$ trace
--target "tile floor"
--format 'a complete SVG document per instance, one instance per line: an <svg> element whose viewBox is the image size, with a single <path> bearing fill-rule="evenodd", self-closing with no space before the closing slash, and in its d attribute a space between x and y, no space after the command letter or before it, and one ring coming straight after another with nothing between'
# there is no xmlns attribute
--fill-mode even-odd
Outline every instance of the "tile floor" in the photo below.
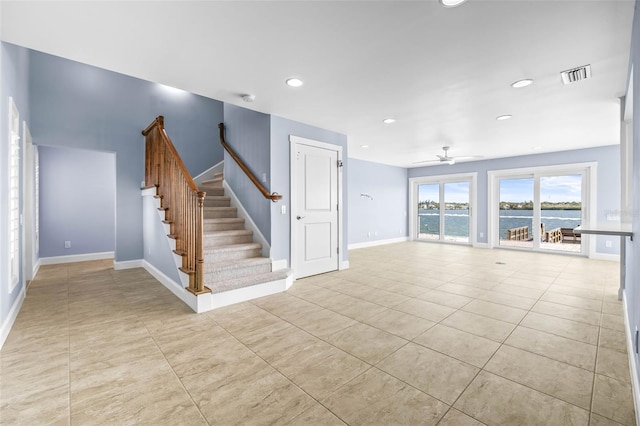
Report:
<svg viewBox="0 0 640 426"><path fill-rule="evenodd" d="M108 260L42 267L30 287L23 308L0 354L0 425L74 424L231 425L235 424L358 425L438 424L443 425L635 425L621 304L617 300L618 264L575 257L419 243L405 243L351 251L349 270L298 280L288 292L198 315L193 313L142 269L113 271Z"/></svg>

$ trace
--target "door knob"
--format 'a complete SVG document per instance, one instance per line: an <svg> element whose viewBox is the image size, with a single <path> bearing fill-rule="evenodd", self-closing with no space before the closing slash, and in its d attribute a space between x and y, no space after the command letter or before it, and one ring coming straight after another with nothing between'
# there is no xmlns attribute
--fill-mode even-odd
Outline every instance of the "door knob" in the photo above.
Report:
<svg viewBox="0 0 640 426"><path fill-rule="evenodd" d="M296 216L296 219L299 220L300 220L304 218L304 216L298 216L300 215Z"/></svg>

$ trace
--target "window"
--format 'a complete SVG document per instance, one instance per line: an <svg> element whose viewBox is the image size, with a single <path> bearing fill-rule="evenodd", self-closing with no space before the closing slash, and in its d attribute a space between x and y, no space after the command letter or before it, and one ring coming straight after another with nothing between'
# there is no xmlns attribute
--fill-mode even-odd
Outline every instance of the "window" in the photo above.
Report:
<svg viewBox="0 0 640 426"><path fill-rule="evenodd" d="M12 291L18 282L19 278L19 158L19 143L20 139L19 132L19 114L12 98L9 98L9 165L8 169L9 173L9 198L8 202L9 210L9 274L9 290Z"/></svg>

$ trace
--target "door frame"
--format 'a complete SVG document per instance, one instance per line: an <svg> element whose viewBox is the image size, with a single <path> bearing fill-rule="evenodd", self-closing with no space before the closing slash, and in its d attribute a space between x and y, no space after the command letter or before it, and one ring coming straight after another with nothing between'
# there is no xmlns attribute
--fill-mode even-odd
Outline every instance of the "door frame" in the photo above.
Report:
<svg viewBox="0 0 640 426"><path fill-rule="evenodd" d="M34 149L31 134L26 121L23 121L22 162L23 173L22 174L22 239L22 273L26 284L34 278L35 261L34 257L35 243L34 214L35 206L34 199L35 195L34 186Z"/></svg>
<svg viewBox="0 0 640 426"><path fill-rule="evenodd" d="M539 224L540 218L540 211L535 207L540 205L540 188L539 181L540 177L557 176L580 173L584 175L582 189L582 218L581 225L590 227L596 220L597 162L586 162L584 163L573 163L549 166L542 166L513 169L496 170L488 171L487 193L488 199L488 226L487 233L489 248L496 248L531 251L549 253L551 251L536 248L536 241L539 237L539 230L533 228L534 248L520 249L500 246L497 234L499 230L499 179L512 178L531 177L534 181L534 226L536 222L536 214ZM595 245L591 234L581 242L584 246L583 251L578 254L560 251L551 253L558 254L575 255L593 257L595 253Z"/></svg>
<svg viewBox="0 0 640 426"><path fill-rule="evenodd" d="M411 241L429 242L476 246L477 244L477 172L463 173L429 176L417 177L409 179L409 207L410 216L409 225L409 233ZM418 201L418 186L422 184L442 184L459 182L462 181L470 181L469 194L469 242L455 242L438 240L417 239L418 219L418 215L416 206ZM442 185L439 190L442 191Z"/></svg>
<svg viewBox="0 0 640 426"><path fill-rule="evenodd" d="M337 168L337 201L338 205L337 212L337 220L338 224L337 231L337 240L338 252L336 270L342 270L348 268L348 262L342 260L344 254L343 251L343 182L343 150L342 146L314 140L289 134L290 148L290 209L289 213L290 219L290 261L294 279L297 279L297 264L299 257L299 248L297 242L296 220L295 218L297 213L296 208L298 199L293 198L297 195L298 184L296 180L297 172L297 164L295 160L296 145L304 145L336 152L339 165Z"/></svg>

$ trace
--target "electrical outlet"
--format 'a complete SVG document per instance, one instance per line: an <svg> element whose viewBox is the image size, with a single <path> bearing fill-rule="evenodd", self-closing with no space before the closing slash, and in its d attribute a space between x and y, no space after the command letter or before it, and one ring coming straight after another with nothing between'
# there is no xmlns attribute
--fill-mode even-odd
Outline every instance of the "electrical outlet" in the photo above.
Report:
<svg viewBox="0 0 640 426"><path fill-rule="evenodd" d="M286 205L283 204L281 207L281 213L282 215L286 215Z"/></svg>
<svg viewBox="0 0 640 426"><path fill-rule="evenodd" d="M262 173L262 182L265 183L267 182L267 175L266 173Z"/></svg>
<svg viewBox="0 0 640 426"><path fill-rule="evenodd" d="M367 236L370 237L371 237L371 232L367 232Z"/></svg>
<svg viewBox="0 0 640 426"><path fill-rule="evenodd" d="M67 249L71 248L71 241L65 241L64 244L64 248Z"/></svg>
<svg viewBox="0 0 640 426"><path fill-rule="evenodd" d="M374 233L374 236L377 236L378 235L376 230Z"/></svg>
<svg viewBox="0 0 640 426"><path fill-rule="evenodd" d="M611 248L612 246L612 241L610 240L606 240L605 245L606 248Z"/></svg>
<svg viewBox="0 0 640 426"><path fill-rule="evenodd" d="M479 233L480 238L483 238L484 237L484 233L482 232Z"/></svg>

